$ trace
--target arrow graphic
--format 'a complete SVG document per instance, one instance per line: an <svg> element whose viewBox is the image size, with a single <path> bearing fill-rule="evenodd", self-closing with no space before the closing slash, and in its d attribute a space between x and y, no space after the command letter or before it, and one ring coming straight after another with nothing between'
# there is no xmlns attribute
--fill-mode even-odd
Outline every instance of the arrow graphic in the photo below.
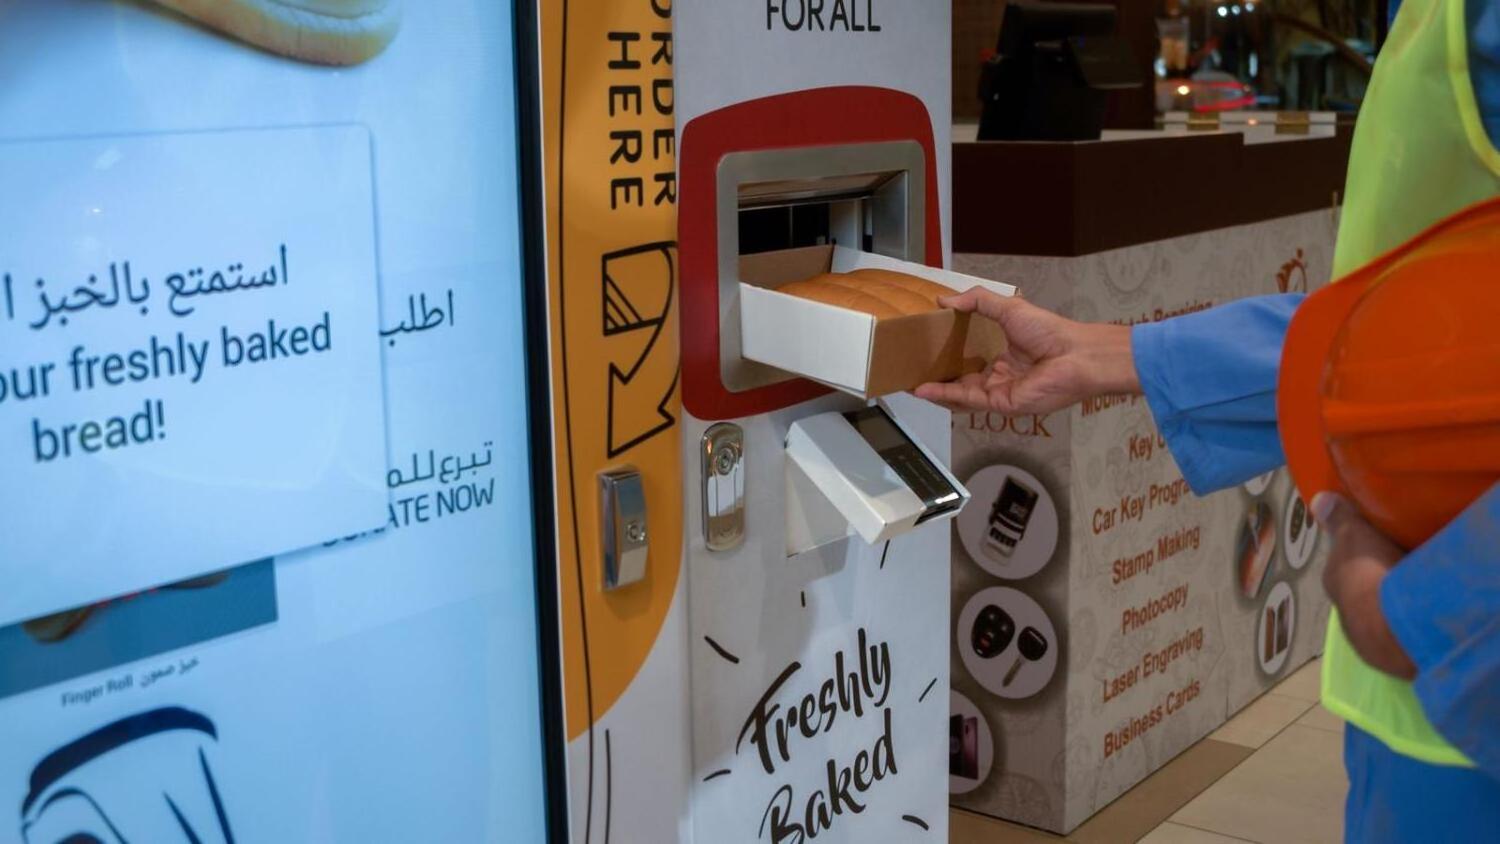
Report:
<svg viewBox="0 0 1500 844"><path fill-rule="evenodd" d="M649 336L639 354L624 368L610 361L607 400L607 454L612 459L673 426L677 420L667 408L678 384L680 368L675 351L659 341L668 320L675 286L675 242L665 241L637 246L603 255L601 281L602 332L606 338L649 331Z"/></svg>

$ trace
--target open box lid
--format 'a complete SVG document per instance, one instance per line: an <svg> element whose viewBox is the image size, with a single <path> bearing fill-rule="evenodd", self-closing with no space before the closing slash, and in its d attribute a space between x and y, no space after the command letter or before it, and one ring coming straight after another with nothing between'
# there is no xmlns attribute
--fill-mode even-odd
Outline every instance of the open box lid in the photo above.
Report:
<svg viewBox="0 0 1500 844"><path fill-rule="evenodd" d="M1016 293L1013 286L846 247L823 245L747 255L739 258L741 335L743 356L864 398L906 390L926 381L945 380L979 369L1004 349L1003 334L991 322L948 310L877 320L868 314L777 292L776 287L823 273L869 268L892 270L926 279L960 292L978 286L1007 297Z"/></svg>

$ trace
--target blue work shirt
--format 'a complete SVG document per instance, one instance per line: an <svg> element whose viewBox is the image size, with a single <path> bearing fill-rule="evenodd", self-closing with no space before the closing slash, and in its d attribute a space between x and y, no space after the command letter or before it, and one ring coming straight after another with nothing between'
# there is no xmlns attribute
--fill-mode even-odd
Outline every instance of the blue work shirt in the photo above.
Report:
<svg viewBox="0 0 1500 844"><path fill-rule="evenodd" d="M1291 316L1304 297L1297 293L1253 298L1158 323L1135 326L1132 333L1133 352L1142 387L1156 421L1187 482L1197 494L1236 485L1285 463L1276 423L1276 389L1282 345ZM1381 604L1392 631L1418 669L1414 690L1434 728L1490 777L1488 789L1500 785L1500 621L1500 488L1498 484L1427 542L1409 554L1382 582ZM1500 3L1466 0L1470 73L1482 119L1491 140L1500 138ZM1390 5L1393 18L1400 2Z"/></svg>
<svg viewBox="0 0 1500 844"><path fill-rule="evenodd" d="M1199 494L1236 485L1285 463L1276 423L1276 389L1282 347L1288 324L1303 294L1254 297L1201 312L1133 328L1132 346L1141 385L1156 422L1188 484ZM1411 553L1383 580L1381 602L1391 628L1419 670L1414 688L1427 716L1439 733L1495 778L1500 780L1500 720L1500 516L1499 484L1425 544Z"/></svg>

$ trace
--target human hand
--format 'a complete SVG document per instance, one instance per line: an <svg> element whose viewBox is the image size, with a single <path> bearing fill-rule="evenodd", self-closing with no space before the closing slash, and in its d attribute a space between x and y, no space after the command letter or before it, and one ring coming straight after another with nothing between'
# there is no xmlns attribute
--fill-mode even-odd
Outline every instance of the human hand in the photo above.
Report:
<svg viewBox="0 0 1500 844"><path fill-rule="evenodd" d="M1416 676L1416 667L1391 631L1380 603L1380 586L1385 576L1404 556L1404 552L1387 537L1367 522L1350 502L1332 492L1322 492L1313 498L1309 508L1317 522L1332 538L1334 543L1323 574L1324 587L1338 612L1344 633L1356 651L1367 664L1400 679L1410 680Z"/></svg>
<svg viewBox="0 0 1500 844"><path fill-rule="evenodd" d="M1007 415L1051 413L1095 395L1137 393L1141 390L1133 359L1129 327L1075 322L1015 297L1005 297L979 287L958 295L938 300L942 306L995 321L1006 332L1007 350L983 372L969 374L953 382L923 384L915 390L918 397L952 407L982 411L996 411Z"/></svg>

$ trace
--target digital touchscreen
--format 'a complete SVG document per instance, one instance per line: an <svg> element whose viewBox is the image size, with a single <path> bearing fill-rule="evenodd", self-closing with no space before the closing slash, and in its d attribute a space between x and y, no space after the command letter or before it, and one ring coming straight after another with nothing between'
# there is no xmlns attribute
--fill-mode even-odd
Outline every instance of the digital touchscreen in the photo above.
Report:
<svg viewBox="0 0 1500 844"><path fill-rule="evenodd" d="M536 841L545 838L537 612L528 467L526 361L523 348L515 62L511 3L485 0L280 0L276 3L95 0L9 0L0 3L0 348L0 741L0 841Z"/></svg>

